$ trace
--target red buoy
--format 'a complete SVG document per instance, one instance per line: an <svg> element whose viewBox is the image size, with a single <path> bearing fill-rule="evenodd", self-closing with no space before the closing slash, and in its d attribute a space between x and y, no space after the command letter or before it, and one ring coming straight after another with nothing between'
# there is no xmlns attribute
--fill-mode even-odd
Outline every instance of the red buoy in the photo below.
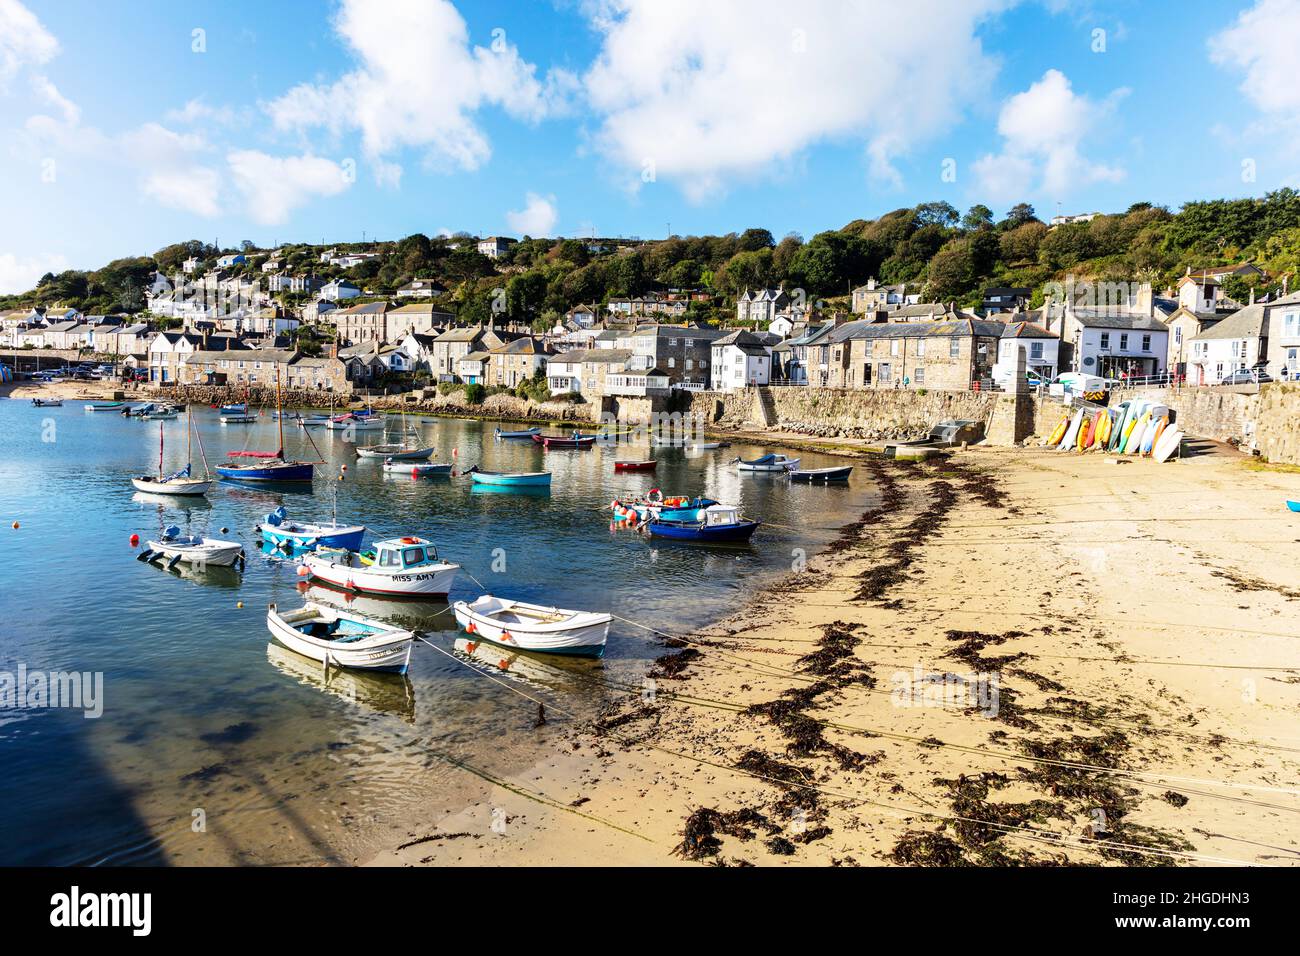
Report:
<svg viewBox="0 0 1300 956"><path fill-rule="evenodd" d="M135 533L131 534L129 539L131 547L138 547L139 543L139 535Z"/></svg>

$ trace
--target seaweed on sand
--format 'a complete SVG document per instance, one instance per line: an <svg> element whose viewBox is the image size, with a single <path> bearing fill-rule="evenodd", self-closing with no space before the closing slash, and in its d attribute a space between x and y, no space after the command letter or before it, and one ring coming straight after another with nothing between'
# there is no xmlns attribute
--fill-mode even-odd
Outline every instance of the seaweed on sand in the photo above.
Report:
<svg viewBox="0 0 1300 956"><path fill-rule="evenodd" d="M700 651L692 647L688 647L676 653L662 656L655 660L650 676L663 679L675 679L681 677L684 670L691 662L700 657Z"/></svg>
<svg viewBox="0 0 1300 956"><path fill-rule="evenodd" d="M692 812L688 817L682 833L682 841L672 850L673 854L688 860L698 861L718 854L723 843L714 834L721 833L745 842L755 839L755 829L764 829L771 835L779 832L780 828L770 823L765 816L750 807L723 813L715 808L701 807Z"/></svg>

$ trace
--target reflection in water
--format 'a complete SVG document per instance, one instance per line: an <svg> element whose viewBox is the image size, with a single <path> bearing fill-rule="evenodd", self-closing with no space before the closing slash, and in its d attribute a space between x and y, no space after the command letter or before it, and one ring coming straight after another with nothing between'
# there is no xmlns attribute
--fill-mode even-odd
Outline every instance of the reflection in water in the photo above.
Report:
<svg viewBox="0 0 1300 956"><path fill-rule="evenodd" d="M415 690L409 678L403 674L384 674L336 668L325 669L319 662L303 656L275 642L269 642L266 647L267 659L277 670L301 683L327 692L342 699L380 713L396 715L408 723L413 723L415 714Z"/></svg>
<svg viewBox="0 0 1300 956"><path fill-rule="evenodd" d="M548 659L485 642L458 637L453 644L454 650L474 663L491 669L493 673L503 673L518 680L557 692L572 692L591 682L592 678L600 672L602 662L594 658Z"/></svg>
<svg viewBox="0 0 1300 956"><path fill-rule="evenodd" d="M471 488L471 493L477 495L500 495L521 497L547 498L551 493L550 487L545 485L537 486L523 485L519 486L487 485L475 483Z"/></svg>
<svg viewBox="0 0 1300 956"><path fill-rule="evenodd" d="M211 565L204 567L186 562L181 562L169 567L163 562L140 562L147 566L163 573L191 581L196 584L224 589L237 590L242 582L242 574L232 566Z"/></svg>
<svg viewBox="0 0 1300 956"><path fill-rule="evenodd" d="M393 598L342 591L314 581L300 584L298 589L305 600L349 611L399 627L424 633L439 632L453 632L458 630L458 624L448 602L444 600L434 601Z"/></svg>

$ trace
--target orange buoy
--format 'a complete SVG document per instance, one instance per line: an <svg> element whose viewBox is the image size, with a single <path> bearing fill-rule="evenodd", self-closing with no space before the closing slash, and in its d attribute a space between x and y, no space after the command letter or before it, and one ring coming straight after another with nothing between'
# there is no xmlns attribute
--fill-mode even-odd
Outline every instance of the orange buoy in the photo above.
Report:
<svg viewBox="0 0 1300 956"><path fill-rule="evenodd" d="M12 523L12 527L15 531L16 530L20 528L20 526L19 522L15 521Z"/></svg>
<svg viewBox="0 0 1300 956"><path fill-rule="evenodd" d="M243 602L237 602L236 607L238 609L242 609L244 605L243 606Z"/></svg>
<svg viewBox="0 0 1300 956"><path fill-rule="evenodd" d="M310 573L308 567L304 565L297 567L297 575L301 577L308 575Z"/></svg>

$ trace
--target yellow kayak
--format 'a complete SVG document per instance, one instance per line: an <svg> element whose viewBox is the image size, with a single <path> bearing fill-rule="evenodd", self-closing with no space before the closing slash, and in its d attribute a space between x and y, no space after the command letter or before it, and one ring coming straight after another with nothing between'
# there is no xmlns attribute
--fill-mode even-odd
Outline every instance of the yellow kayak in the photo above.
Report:
<svg viewBox="0 0 1300 956"><path fill-rule="evenodd" d="M1111 416L1108 411L1103 411L1100 416L1095 434L1094 447L1105 450L1111 436L1113 422Z"/></svg>
<svg viewBox="0 0 1300 956"><path fill-rule="evenodd" d="M1047 446L1052 447L1059 445L1065 434L1070 422L1070 416L1066 415L1058 424L1050 434L1046 442Z"/></svg>

